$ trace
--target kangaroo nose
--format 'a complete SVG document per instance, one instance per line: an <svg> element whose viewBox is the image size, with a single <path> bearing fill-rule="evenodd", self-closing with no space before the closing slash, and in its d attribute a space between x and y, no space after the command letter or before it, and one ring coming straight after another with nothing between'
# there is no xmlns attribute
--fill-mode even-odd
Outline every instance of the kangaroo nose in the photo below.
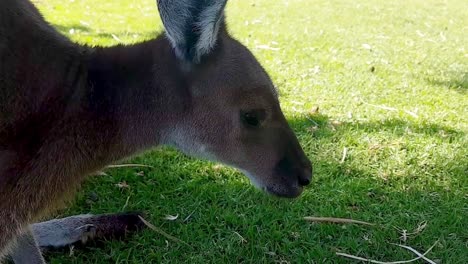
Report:
<svg viewBox="0 0 468 264"><path fill-rule="evenodd" d="M302 186L306 186L310 184L312 176L312 166L309 164L307 164L300 172L298 176L298 183Z"/></svg>

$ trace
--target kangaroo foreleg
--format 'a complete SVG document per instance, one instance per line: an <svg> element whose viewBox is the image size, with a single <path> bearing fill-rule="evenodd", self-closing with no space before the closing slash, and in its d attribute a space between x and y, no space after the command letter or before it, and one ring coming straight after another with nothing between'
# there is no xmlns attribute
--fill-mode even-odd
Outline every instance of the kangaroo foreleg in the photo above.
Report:
<svg viewBox="0 0 468 264"><path fill-rule="evenodd" d="M45 262L41 253L41 248L58 248L72 245L78 243L85 243L91 240L102 239L111 239L123 237L131 232L138 230L144 227L143 222L139 219L140 213L123 213L119 214L92 215L88 214L78 215L32 224L17 240L9 255L15 264L44 264Z"/></svg>
<svg viewBox="0 0 468 264"><path fill-rule="evenodd" d="M140 213L123 213L117 214L92 215L90 214L78 215L36 223L31 226L33 234L36 239L39 246L45 248L55 248L67 246L78 243L85 243L90 240L96 240L120 238L131 232L141 229L145 226L139 218Z"/></svg>

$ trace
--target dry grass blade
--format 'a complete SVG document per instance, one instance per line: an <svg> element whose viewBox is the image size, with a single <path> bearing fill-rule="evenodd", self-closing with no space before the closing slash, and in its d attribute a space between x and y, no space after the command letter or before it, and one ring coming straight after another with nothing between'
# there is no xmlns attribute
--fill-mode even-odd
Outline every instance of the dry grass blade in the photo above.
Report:
<svg viewBox="0 0 468 264"><path fill-rule="evenodd" d="M392 244L406 249L412 252L422 259L431 264L437 264L437 263L431 260L424 256L436 245L437 241L426 251L426 252L422 254L413 248L409 246L398 244L390 243Z"/></svg>
<svg viewBox="0 0 468 264"><path fill-rule="evenodd" d="M340 161L341 164L344 163L344 162L346 158L348 149L345 147L344 146L342 157Z"/></svg>
<svg viewBox="0 0 468 264"><path fill-rule="evenodd" d="M398 111L403 112L415 118L419 118L419 116L415 113L411 111L407 110L401 110L396 108L383 105L378 105L372 104L365 102L363 102L364 104L381 109L389 111Z"/></svg>
<svg viewBox="0 0 468 264"><path fill-rule="evenodd" d="M196 210L192 211L183 221L183 222L187 222L195 212Z"/></svg>
<svg viewBox="0 0 468 264"><path fill-rule="evenodd" d="M141 164L115 164L113 165L109 165L105 168L116 168L133 167L139 167L154 168L153 166Z"/></svg>
<svg viewBox="0 0 468 264"><path fill-rule="evenodd" d="M149 228L154 231L162 235L168 239L175 242L184 244L185 245L191 247L189 244L169 234L157 227L150 223L142 217L140 216L138 216L141 221Z"/></svg>
<svg viewBox="0 0 468 264"><path fill-rule="evenodd" d="M262 49L276 51L280 50L280 48L272 47L268 45L257 45L256 48L258 49Z"/></svg>
<svg viewBox="0 0 468 264"><path fill-rule="evenodd" d="M112 38L117 41L120 42L121 42L123 41L114 34L111 34Z"/></svg>
<svg viewBox="0 0 468 264"><path fill-rule="evenodd" d="M130 196L128 196L124 205L125 206L123 206L121 211L125 211L125 210L129 203Z"/></svg>
<svg viewBox="0 0 468 264"><path fill-rule="evenodd" d="M429 253L434 247L437 243L439 241L436 241L426 252L422 254L418 252L410 247L396 244L399 246L409 250L419 256L417 257L409 260L395 261L387 262L369 259L364 258L344 253L337 252L336 255L345 257L357 260L364 261L369 263L384 264L400 264L409 263L422 259L432 264L437 264L424 256Z"/></svg>
<svg viewBox="0 0 468 264"><path fill-rule="evenodd" d="M70 245L69 250L69 257L72 257L74 254L74 250L75 246L74 245Z"/></svg>
<svg viewBox="0 0 468 264"><path fill-rule="evenodd" d="M378 108L385 110L392 111L398 111L398 109L396 108L383 105L378 105L372 104L365 102L363 102L364 104Z"/></svg>
<svg viewBox="0 0 468 264"><path fill-rule="evenodd" d="M179 215L179 214L175 215L166 215L163 219L171 221L174 221L178 219Z"/></svg>
<svg viewBox="0 0 468 264"><path fill-rule="evenodd" d="M126 189L130 188L130 184L129 186L126 181L122 181L124 182L120 182L116 184L115 185L115 186L121 189Z"/></svg>
<svg viewBox="0 0 468 264"><path fill-rule="evenodd" d="M247 243L247 240L237 232L235 231L232 232L235 234L240 238L242 244L243 243Z"/></svg>
<svg viewBox="0 0 468 264"><path fill-rule="evenodd" d="M409 115L410 115L415 118L416 118L420 117L415 113L411 111L407 110L404 110L404 112L408 114Z"/></svg>
<svg viewBox="0 0 468 264"><path fill-rule="evenodd" d="M309 216L303 218L307 221L314 222L331 223L342 224L359 224L371 226L374 226L375 224L370 223L358 220L342 218L324 217L313 217Z"/></svg>

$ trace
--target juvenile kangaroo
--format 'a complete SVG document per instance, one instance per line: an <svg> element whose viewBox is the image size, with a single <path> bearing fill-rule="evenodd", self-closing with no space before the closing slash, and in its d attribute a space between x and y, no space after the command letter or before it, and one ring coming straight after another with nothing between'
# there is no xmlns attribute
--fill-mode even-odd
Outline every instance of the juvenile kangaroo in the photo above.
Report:
<svg viewBox="0 0 468 264"><path fill-rule="evenodd" d="M191 156L218 161L239 169L247 175L256 186L272 194L283 197L297 197L311 180L312 171L311 164L282 113L275 89L268 75L248 49L231 37L227 31L223 13L227 0L158 0L158 9L165 28L165 34L139 44L106 48L90 48L73 43L59 33L45 21L34 6L27 0L1 0L0 5L0 256L9 253L21 263L21 249L37 247L28 227L58 205L78 187L85 177L109 164L159 145L171 145ZM34 263L43 263L40 253Z"/></svg>

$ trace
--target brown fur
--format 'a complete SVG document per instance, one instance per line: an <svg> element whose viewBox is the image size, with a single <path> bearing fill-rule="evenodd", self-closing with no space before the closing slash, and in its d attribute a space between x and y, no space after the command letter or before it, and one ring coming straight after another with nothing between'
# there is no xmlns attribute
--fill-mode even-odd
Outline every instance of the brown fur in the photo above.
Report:
<svg viewBox="0 0 468 264"><path fill-rule="evenodd" d="M0 4L0 252L28 225L66 196L71 195L88 175L106 165L160 144L173 145L188 154L219 161L238 168L247 173L260 187L280 196L294 197L300 195L303 185L310 183L311 165L282 114L274 88L267 74L249 51L229 35L223 25L215 49L198 64L191 65L189 71L176 56L168 40L162 35L150 41L130 46L119 46L108 48L88 48L72 43L47 24L33 5L25 0L3 0ZM257 128L249 127L241 122L240 112L260 108L266 119Z"/></svg>

